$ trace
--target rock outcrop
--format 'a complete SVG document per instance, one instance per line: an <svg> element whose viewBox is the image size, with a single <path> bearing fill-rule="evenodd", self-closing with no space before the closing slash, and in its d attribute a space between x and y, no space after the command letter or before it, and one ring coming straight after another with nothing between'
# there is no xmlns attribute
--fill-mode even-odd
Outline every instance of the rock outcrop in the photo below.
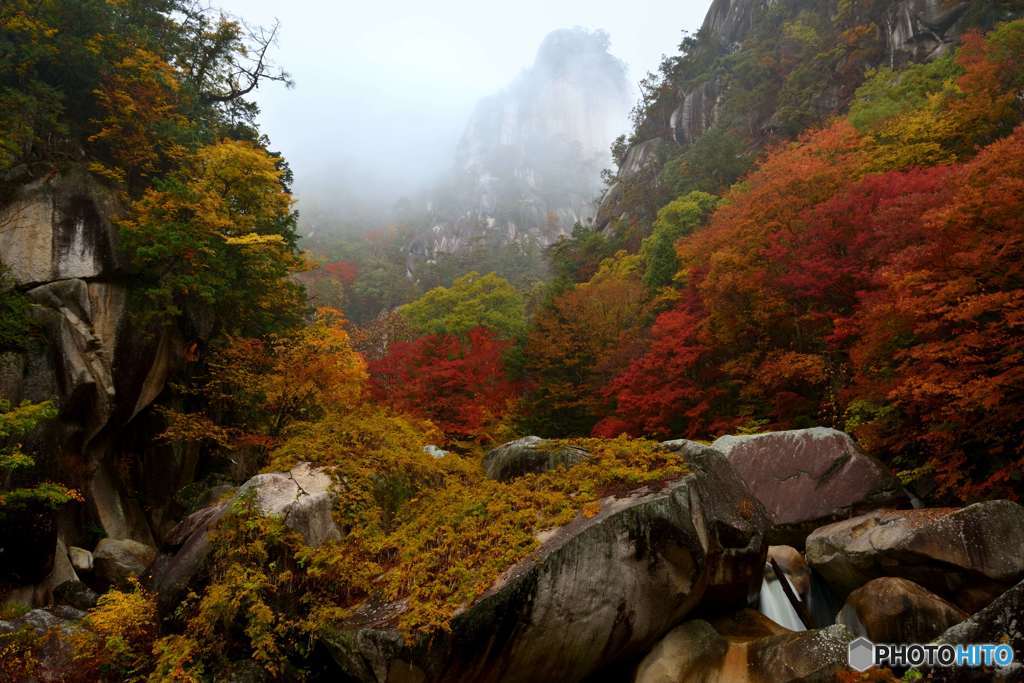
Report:
<svg viewBox="0 0 1024 683"><path fill-rule="evenodd" d="M724 436L713 442L712 447L724 453L741 478L764 505L773 521L770 541L774 544L802 547L806 536L816 528L833 521L878 508L909 506L910 502L897 479L881 462L863 453L849 435L833 429L815 428L744 436Z"/></svg>
<svg viewBox="0 0 1024 683"><path fill-rule="evenodd" d="M151 546L127 539L118 539L104 538L99 543L93 553L95 574L101 579L121 588L129 587L132 580L143 576L155 558L157 552Z"/></svg>
<svg viewBox="0 0 1024 683"><path fill-rule="evenodd" d="M894 3L885 15L886 41L891 66L909 61L918 62L931 60L946 54L954 48L963 30L961 20L970 7L970 2L959 0L901 0Z"/></svg>
<svg viewBox="0 0 1024 683"><path fill-rule="evenodd" d="M846 626L855 636L864 636L874 642L889 643L928 643L949 628L965 619L966 613L923 587L907 579L883 577L871 581L851 593L836 621Z"/></svg>
<svg viewBox="0 0 1024 683"><path fill-rule="evenodd" d="M450 632L430 633L408 644L393 626L403 604L371 606L350 620L325 630L321 638L343 675L356 680L378 682L402 680L503 682L534 681L539 671L549 680L575 681L642 654L697 605L742 606L759 587L766 549L764 513L720 454L708 448L693 448L686 455L692 473L679 480L606 499L596 517L583 517L549 534L535 554L508 570L492 588L451 620Z"/></svg>
<svg viewBox="0 0 1024 683"><path fill-rule="evenodd" d="M548 441L535 436L529 436L508 443L489 451L485 457L483 464L486 475L491 479L499 481L508 481L528 473L537 473L549 471L559 467L570 467L586 459L589 455L584 449L560 443Z"/></svg>
<svg viewBox="0 0 1024 683"><path fill-rule="evenodd" d="M806 597L810 593L811 583L811 572L801 553L791 546L770 546L768 552L768 559L774 561L784 573L798 595Z"/></svg>
<svg viewBox="0 0 1024 683"><path fill-rule="evenodd" d="M999 669L978 669L932 670L931 679L942 682L984 681L1017 682L1024 680L1024 663L1021 659L1024 648L1024 582L1020 582L1003 594L989 605L961 623L951 627L938 638L937 642L954 644L997 643L1010 645L1018 657L1012 666Z"/></svg>
<svg viewBox="0 0 1024 683"><path fill-rule="evenodd" d="M202 577L212 551L209 535L212 528L235 506L245 500L251 500L255 508L262 514L281 518L286 526L302 535L308 545L316 546L342 537L331 515L337 497L331 490L333 481L327 471L302 463L288 472L257 475L241 486L231 499L197 511L178 524L168 536L167 543L170 550L155 561L151 574L150 587L158 593L158 603L164 613L176 605L187 588Z"/></svg>
<svg viewBox="0 0 1024 683"><path fill-rule="evenodd" d="M132 469L121 467L126 451L138 462L137 443L146 442L154 425L134 419L158 397L181 357L182 343L174 330L150 336L145 329L129 328L128 309L130 274L118 248L118 233L114 223L122 210L114 192L80 165L67 164L59 171L15 190L0 204L0 262L10 273L15 287L33 304L30 313L44 343L26 345L26 349L0 354L0 398L12 403L52 401L59 410L59 417L31 436L30 446L42 455L38 473L42 478L62 481L83 493L87 501L80 515L62 517L60 526L48 513L39 513L32 525L18 524L20 528L34 527L32 547L51 556L33 559L32 553L18 553L22 561L35 563L36 571L23 572L15 592L20 594L50 568L55 548L53 537L59 533L71 543L85 543L85 527L98 526L110 539L126 539L150 546L156 545L150 516L161 517L166 505L149 497L145 508L137 498L152 468L144 461ZM53 588L41 592L34 585L35 605ZM176 483L175 477L161 476L161 480ZM56 554L67 564L66 552Z"/></svg>
<svg viewBox="0 0 1024 683"><path fill-rule="evenodd" d="M484 244L530 243L543 247L570 233L574 225L592 222L601 185L601 171L610 165L609 143L619 132L632 102L624 65L610 54L607 34L575 28L557 30L546 36L538 50L535 62L505 89L478 102L456 149L453 173L432 195L424 215L411 215L423 228L409 249L414 261L441 253L456 253Z"/></svg>
<svg viewBox="0 0 1024 683"><path fill-rule="evenodd" d="M806 558L839 595L845 595L874 578L892 576L912 580L970 613L983 607L1024 576L1024 555L1019 551L1024 545L1024 507L1009 501L1002 500L975 504L961 509L949 508L875 512L819 528L807 538Z"/></svg>

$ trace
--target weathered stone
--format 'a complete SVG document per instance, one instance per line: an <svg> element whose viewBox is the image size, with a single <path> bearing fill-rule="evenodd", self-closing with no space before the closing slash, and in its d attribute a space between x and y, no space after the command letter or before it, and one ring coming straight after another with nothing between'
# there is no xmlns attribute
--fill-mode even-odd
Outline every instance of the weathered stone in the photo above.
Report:
<svg viewBox="0 0 1024 683"><path fill-rule="evenodd" d="M104 538L99 543L93 553L95 573L98 577L107 581L116 586L123 587L130 585L130 579L143 576L155 558L156 552L153 547L128 539L118 539Z"/></svg>
<svg viewBox="0 0 1024 683"><path fill-rule="evenodd" d="M702 25L702 31L725 47L729 47L742 41L752 28L755 17L762 11L771 4L769 0L714 0L711 5Z"/></svg>
<svg viewBox="0 0 1024 683"><path fill-rule="evenodd" d="M154 563L151 570L152 578L150 586L157 594L158 606L161 613L166 614L174 609L191 584L200 582L206 569L212 548L209 538L209 532L230 508L226 502L197 511L185 519L168 535L167 542L173 548L173 552L161 554Z"/></svg>
<svg viewBox="0 0 1024 683"><path fill-rule="evenodd" d="M890 63L898 65L907 62L922 62L940 57L955 48L961 33L960 21L970 6L970 2L955 0L901 0L893 5L884 20Z"/></svg>
<svg viewBox="0 0 1024 683"><path fill-rule="evenodd" d="M90 278L111 274L117 269L116 252L116 230L112 227L111 219L118 211L113 195L82 168L74 167L58 175L37 181L20 189L9 203L0 209L0 260L9 268L17 284L23 286L65 279Z"/></svg>
<svg viewBox="0 0 1024 683"><path fill-rule="evenodd" d="M332 480L327 471L300 464L287 473L277 473L258 475L244 484L229 501L210 506L194 513L184 520L167 535L166 542L174 552L162 554L153 565L151 587L157 592L160 609L165 613L175 606L188 586L202 579L212 549L209 540L209 532L235 504L245 497L251 496L257 510L266 515L280 516L286 525L301 534L311 546L342 538L331 514L336 499L330 489Z"/></svg>
<svg viewBox="0 0 1024 683"><path fill-rule="evenodd" d="M74 580L70 580L62 583L55 588L53 592L53 600L58 604L66 605L81 610L86 611L96 606L98 597L95 591L81 581Z"/></svg>
<svg viewBox="0 0 1024 683"><path fill-rule="evenodd" d="M789 580L793 587L800 596L807 596L810 590L811 582L811 573L802 554L792 546L770 546L768 552L768 560L774 560Z"/></svg>
<svg viewBox="0 0 1024 683"><path fill-rule="evenodd" d="M605 500L594 518L582 517L544 537L539 550L507 571L493 587L452 619L450 632L425 633L416 642L406 643L393 626L405 607L401 604L368 607L349 621L324 630L321 638L343 674L356 680L381 682L394 680L505 682L534 681L540 671L547 680L576 681L642 654L697 605L742 606L759 588L766 549L764 513L720 454L705 447L686 456L692 473L682 479Z"/></svg>
<svg viewBox="0 0 1024 683"><path fill-rule="evenodd" d="M819 528L807 540L807 560L842 597L876 577L891 576L911 579L971 613L981 608L1024 576L1024 508L1013 502L1001 500L975 504L961 509L946 508L897 511L879 511Z"/></svg>
<svg viewBox="0 0 1024 683"><path fill-rule="evenodd" d="M19 405L22 400L22 392L26 363L26 358L24 354L16 352L0 353L0 400L4 400L13 405Z"/></svg>
<svg viewBox="0 0 1024 683"><path fill-rule="evenodd" d="M640 664L634 679L635 683L681 683L692 680L709 680L701 677L718 668L721 664L730 648L729 642L717 632L711 624L702 620L693 620L678 626L661 639Z"/></svg>
<svg viewBox="0 0 1024 683"><path fill-rule="evenodd" d="M986 607L961 623L951 627L938 638L936 642L953 644L998 643L1010 645L1016 653L1016 660L1011 667L995 669L989 668L944 670L934 669L929 679L942 682L965 681L998 681L1006 683L1024 681L1024 662L1021 658L1024 651L1024 582L1020 582L1000 596Z"/></svg>
<svg viewBox="0 0 1024 683"><path fill-rule="evenodd" d="M878 508L909 506L909 501L899 482L883 464L863 453L849 435L832 429L814 428L743 436L724 436L715 441L711 447L724 453L745 483L764 505L773 521L770 541L774 544L802 547L807 534L826 523Z"/></svg>
<svg viewBox="0 0 1024 683"><path fill-rule="evenodd" d="M505 444L488 452L483 463L484 471L491 480L508 481L528 473L537 473L549 471L561 467L570 467L588 458L589 454L583 449L542 439L535 436L529 436Z"/></svg>
<svg viewBox="0 0 1024 683"><path fill-rule="evenodd" d="M332 513L336 496L331 490L332 478L325 470L311 467L308 463L301 463L287 473L274 473L257 475L244 484L236 494L236 498L252 494L257 507L262 514L282 518L286 526L300 533L308 545L317 546L326 542L340 540L341 534L333 519Z"/></svg>
<svg viewBox="0 0 1024 683"><path fill-rule="evenodd" d="M89 484L88 497L103 528L108 537L118 539L129 539L146 545L155 546L153 536L139 502L125 492L112 468L105 463L101 463L96 469Z"/></svg>
<svg viewBox="0 0 1024 683"><path fill-rule="evenodd" d="M72 567L78 572L88 573L93 571L93 557L91 552L80 547L72 546L68 548L68 554Z"/></svg>
<svg viewBox="0 0 1024 683"><path fill-rule="evenodd" d="M853 636L843 627L839 625L820 630L792 633L747 616L734 621L716 621L716 626L700 620L685 623L673 630L651 650L638 667L634 683L686 683L690 681L705 683L743 683L832 682L846 669L848 644ZM738 632L724 633L715 628L735 629L737 623L741 624Z"/></svg>
<svg viewBox="0 0 1024 683"><path fill-rule="evenodd" d="M40 313L48 342L54 352L53 357L54 369L61 391L59 403L63 413L77 415L86 433L86 440L90 439L105 425L113 410L115 391L112 373L113 348L104 348L104 342L94 334L92 323L94 313L88 285L82 280L72 279L45 284L28 291L27 296L35 303L48 310ZM120 317L123 313L123 305L121 311L95 311L103 316ZM103 325L114 324L105 319Z"/></svg>
<svg viewBox="0 0 1024 683"><path fill-rule="evenodd" d="M966 613L914 582L902 578L882 577L871 581L851 593L836 622L847 626L855 636L864 636L874 642L891 643L921 643L930 641L951 626L960 622L967 617Z"/></svg>
<svg viewBox="0 0 1024 683"><path fill-rule="evenodd" d="M681 103L673 112L670 118L670 125L675 143L682 145L691 144L711 128L717 119L720 100L720 95L717 81L711 80L702 83L683 95Z"/></svg>

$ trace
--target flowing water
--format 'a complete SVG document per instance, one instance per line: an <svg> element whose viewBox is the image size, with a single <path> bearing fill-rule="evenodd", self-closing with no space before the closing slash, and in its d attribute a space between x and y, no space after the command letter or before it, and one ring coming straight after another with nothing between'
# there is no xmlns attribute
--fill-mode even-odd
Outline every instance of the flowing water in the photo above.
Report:
<svg viewBox="0 0 1024 683"><path fill-rule="evenodd" d="M805 627L786 595L780 581L771 576L772 580L768 580L770 575L766 574L763 580L758 602L758 610L774 622L792 631L806 631ZM783 577L788 582L789 578Z"/></svg>

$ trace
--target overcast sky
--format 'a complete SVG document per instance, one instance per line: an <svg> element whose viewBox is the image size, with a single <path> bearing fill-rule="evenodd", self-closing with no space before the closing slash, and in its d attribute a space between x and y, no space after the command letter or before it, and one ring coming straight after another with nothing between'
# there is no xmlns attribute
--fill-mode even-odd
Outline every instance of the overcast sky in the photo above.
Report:
<svg viewBox="0 0 1024 683"><path fill-rule="evenodd" d="M435 176L451 162L452 150L476 101L508 84L520 71L531 64L543 37L556 28L577 26L608 31L612 53L628 64L633 84L658 64L662 53L674 53L684 30L696 32L711 0L519 0L501 3L474 0L222 0L215 2L230 13L256 23L269 24L278 18L283 26L275 59L292 74L297 86L292 91L272 84L256 93L263 112L260 123L276 149L283 151L295 170L300 201L309 205L328 197L332 204L396 198Z"/></svg>

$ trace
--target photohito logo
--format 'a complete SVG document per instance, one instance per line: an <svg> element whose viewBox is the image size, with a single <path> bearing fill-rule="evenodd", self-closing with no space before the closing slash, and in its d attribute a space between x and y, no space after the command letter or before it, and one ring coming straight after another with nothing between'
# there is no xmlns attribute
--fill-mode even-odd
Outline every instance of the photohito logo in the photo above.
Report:
<svg viewBox="0 0 1024 683"><path fill-rule="evenodd" d="M866 638L861 637L854 640L849 644L848 657L849 666L856 671L863 672L874 666L913 667L1008 667L1014 662L1015 654L1011 646L1003 644L876 644Z"/></svg>

